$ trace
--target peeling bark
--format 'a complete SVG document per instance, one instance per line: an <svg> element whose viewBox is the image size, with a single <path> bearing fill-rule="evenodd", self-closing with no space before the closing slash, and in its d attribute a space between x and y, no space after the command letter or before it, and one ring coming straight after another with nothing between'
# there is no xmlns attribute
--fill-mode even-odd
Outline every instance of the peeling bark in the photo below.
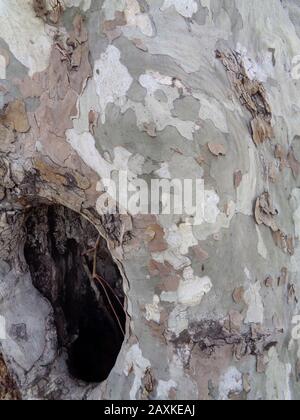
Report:
<svg viewBox="0 0 300 420"><path fill-rule="evenodd" d="M182 0L0 0L0 321L4 319L6 336L0 339L0 399L181 399L222 400L299 399L299 314L300 218L299 79L297 69L300 42L299 7L295 0L236 1ZM124 211L123 201L112 198L107 181L120 175L130 188L136 182L204 180L204 212L193 225L193 212L161 215ZM162 207L172 195L172 191L163 196ZM102 212L107 202L115 212Z"/></svg>

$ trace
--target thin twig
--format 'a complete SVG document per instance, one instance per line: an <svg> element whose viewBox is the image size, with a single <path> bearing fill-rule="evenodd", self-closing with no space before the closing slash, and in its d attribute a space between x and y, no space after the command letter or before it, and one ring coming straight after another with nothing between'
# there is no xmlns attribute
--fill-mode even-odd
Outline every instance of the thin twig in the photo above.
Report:
<svg viewBox="0 0 300 420"><path fill-rule="evenodd" d="M100 284L106 296L107 300L116 320L124 337L125 337L125 332L122 326L121 322L112 302L106 289L106 285L109 288L120 305L126 316L126 314L124 308L118 297L115 293L111 287L108 282L105 281L102 277L97 274L97 254L101 239L101 238L100 234L99 236L96 243L94 248L93 249L94 253L93 260L93 272L91 278L92 276L93 283L96 279ZM88 251L86 254L90 253Z"/></svg>
<svg viewBox="0 0 300 420"><path fill-rule="evenodd" d="M93 289L97 299L97 301L100 301L100 296L101 296L98 288L95 282L95 279L93 278L88 266L84 260L83 262L83 267L90 281L92 289Z"/></svg>
<svg viewBox="0 0 300 420"><path fill-rule="evenodd" d="M100 281L104 282L111 291L119 304L121 307L125 315L126 315L126 310L125 312L124 306L121 302L117 295L113 289L110 285L104 278L99 275L96 275L102 280Z"/></svg>
<svg viewBox="0 0 300 420"><path fill-rule="evenodd" d="M97 274L97 255L98 249L100 242L101 239L100 234L95 245L93 261L93 276L94 278Z"/></svg>
<svg viewBox="0 0 300 420"><path fill-rule="evenodd" d="M82 253L81 256L86 256L92 253L94 253L95 249L96 248L91 248L93 249L90 249Z"/></svg>
<svg viewBox="0 0 300 420"><path fill-rule="evenodd" d="M120 320L118 316L110 299L106 289L102 282L101 278L97 276L96 274L95 279L97 279L101 286L106 296L110 306L116 319L122 333L125 338L125 331L124 331Z"/></svg>

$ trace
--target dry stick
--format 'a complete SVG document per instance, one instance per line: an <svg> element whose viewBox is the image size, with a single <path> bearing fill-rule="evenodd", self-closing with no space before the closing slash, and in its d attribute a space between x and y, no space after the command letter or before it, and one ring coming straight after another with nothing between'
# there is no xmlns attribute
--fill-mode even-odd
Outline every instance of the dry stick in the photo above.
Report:
<svg viewBox="0 0 300 420"><path fill-rule="evenodd" d="M114 314L122 333L124 336L125 338L125 333L123 329L120 321L115 311L111 301L102 282L101 277L98 277L98 275L92 276L86 264L84 264L84 268L92 284L92 287L99 301L99 292L94 280L97 280L100 284L105 293L106 296L108 300L110 306Z"/></svg>
<svg viewBox="0 0 300 420"><path fill-rule="evenodd" d="M112 310L115 317L123 335L124 335L125 338L125 331L124 331L120 320L116 312L109 296L105 287L103 283L104 278L103 280L97 273L97 253L101 238L100 234L95 245L94 255L93 262L93 271L92 278L98 280L105 294L111 309ZM118 297L115 294L114 292L109 285L109 287L120 304ZM105 281L104 281L107 285L109 284ZM123 306L121 305L123 309L124 310Z"/></svg>
<svg viewBox="0 0 300 420"><path fill-rule="evenodd" d="M97 250L99 246L101 238L101 236L99 235L97 240L95 246L87 250L80 255L85 256L86 256L92 253L95 253Z"/></svg>
<svg viewBox="0 0 300 420"><path fill-rule="evenodd" d="M110 306L117 321L123 335L125 338L125 331L123 329L122 325L116 312L110 299L106 289L103 284L101 280L102 279L97 276L96 274L95 279L97 279L101 286L104 291Z"/></svg>
<svg viewBox="0 0 300 420"><path fill-rule="evenodd" d="M93 248L91 249L90 249L81 254L81 256L86 256L92 253L94 253L95 249Z"/></svg>
<svg viewBox="0 0 300 420"><path fill-rule="evenodd" d="M123 305L113 289L110 285L104 278L99 275L96 275L102 280L100 281L104 282L111 291L119 304L121 307L125 315L127 315Z"/></svg>
<svg viewBox="0 0 300 420"><path fill-rule="evenodd" d="M93 277L97 275L97 253L101 238L100 234L95 245L94 255L93 262Z"/></svg>
<svg viewBox="0 0 300 420"><path fill-rule="evenodd" d="M95 282L95 279L93 278L88 266L87 265L83 260L83 266L86 273L90 281L92 289L93 289L95 294L98 301L100 301L100 296L101 296L98 288Z"/></svg>

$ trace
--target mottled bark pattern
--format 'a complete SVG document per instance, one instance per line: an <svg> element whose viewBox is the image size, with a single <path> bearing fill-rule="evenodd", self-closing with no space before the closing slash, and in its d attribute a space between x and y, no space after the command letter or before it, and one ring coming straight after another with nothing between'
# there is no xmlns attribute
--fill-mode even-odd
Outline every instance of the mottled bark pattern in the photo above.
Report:
<svg viewBox="0 0 300 420"><path fill-rule="evenodd" d="M298 337L300 280L300 75L298 62L300 51L300 9L298 0L43 0L0 0L0 315L6 319L7 338L1 341L0 351L22 398L55 399L250 399L299 399L300 350ZM78 335L74 306L66 322L64 297L79 298L64 291L72 284L85 289L79 305L81 311L103 291L94 287L92 300L86 299L88 275L83 273L80 257L84 246L93 246L99 232L102 238L107 260L122 279L111 284L124 304L128 319L120 312L126 336L115 365L104 382L92 383L77 380L69 367L70 347ZM182 215L101 214L100 199L106 191L103 180L115 176L121 171L127 171L129 179L203 179L205 187L205 214L201 223L193 226ZM120 334L108 302L101 306L113 325L113 334ZM1 376L13 397L14 385L7 380L6 367ZM73 231L73 218L88 221L78 230ZM55 236L53 220L59 221L59 235ZM69 321L75 337L64 330ZM70 276L76 259L78 270Z"/></svg>

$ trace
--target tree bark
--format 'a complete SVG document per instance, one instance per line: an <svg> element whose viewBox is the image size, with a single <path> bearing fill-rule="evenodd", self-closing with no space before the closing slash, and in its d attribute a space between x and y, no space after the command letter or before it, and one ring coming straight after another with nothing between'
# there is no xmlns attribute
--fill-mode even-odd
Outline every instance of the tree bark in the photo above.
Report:
<svg viewBox="0 0 300 420"><path fill-rule="evenodd" d="M72 0L0 0L0 335L0 398L46 399L297 400L300 396L300 310L298 298L300 291L300 212L300 7L297 0ZM101 212L107 179L116 179L120 175L123 182L163 180L203 180L204 213L196 221L191 212L163 214L123 211L118 199L115 214Z"/></svg>

